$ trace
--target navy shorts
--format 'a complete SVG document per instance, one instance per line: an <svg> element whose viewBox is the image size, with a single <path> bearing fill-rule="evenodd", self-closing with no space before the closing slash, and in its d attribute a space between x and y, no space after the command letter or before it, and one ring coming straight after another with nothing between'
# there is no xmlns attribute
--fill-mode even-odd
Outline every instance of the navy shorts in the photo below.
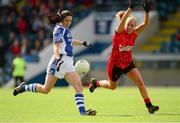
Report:
<svg viewBox="0 0 180 123"><path fill-rule="evenodd" d="M125 74L132 70L133 68L137 68L136 67L133 61L128 65L128 66L122 69L113 64L114 63L108 62L107 68L108 78L112 81L117 81L121 75Z"/></svg>

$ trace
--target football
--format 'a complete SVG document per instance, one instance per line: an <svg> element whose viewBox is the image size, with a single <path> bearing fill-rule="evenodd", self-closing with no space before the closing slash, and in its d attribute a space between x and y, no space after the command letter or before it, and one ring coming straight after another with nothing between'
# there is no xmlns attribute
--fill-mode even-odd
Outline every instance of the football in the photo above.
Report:
<svg viewBox="0 0 180 123"><path fill-rule="evenodd" d="M78 60L75 64L75 69L80 75L84 75L87 74L90 68L90 66L89 62L83 59L82 60Z"/></svg>

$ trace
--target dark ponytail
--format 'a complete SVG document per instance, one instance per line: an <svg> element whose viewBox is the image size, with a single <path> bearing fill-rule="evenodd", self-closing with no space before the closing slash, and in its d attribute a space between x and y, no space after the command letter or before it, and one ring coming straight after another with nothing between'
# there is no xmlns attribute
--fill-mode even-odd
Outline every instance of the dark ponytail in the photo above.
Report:
<svg viewBox="0 0 180 123"><path fill-rule="evenodd" d="M54 24L59 23L65 19L63 18L66 18L68 16L73 16L72 12L71 12L68 10L61 11L60 8L57 13L50 13L50 16L49 14L48 19L50 24Z"/></svg>

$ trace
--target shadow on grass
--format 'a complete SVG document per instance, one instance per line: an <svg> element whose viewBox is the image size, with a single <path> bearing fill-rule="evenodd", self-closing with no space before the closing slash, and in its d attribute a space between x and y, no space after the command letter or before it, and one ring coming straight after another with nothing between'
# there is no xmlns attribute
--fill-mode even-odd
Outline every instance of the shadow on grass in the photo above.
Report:
<svg viewBox="0 0 180 123"><path fill-rule="evenodd" d="M158 113L154 115L169 115L174 116L172 115L176 116L180 116L180 113Z"/></svg>
<svg viewBox="0 0 180 123"><path fill-rule="evenodd" d="M134 115L126 115L122 114L118 115L119 114L115 115L96 115L98 116L102 116L109 117L107 116L112 117L132 117Z"/></svg>
<svg viewBox="0 0 180 123"><path fill-rule="evenodd" d="M110 116L108 117L133 117L134 115L118 114L117 115L109 114L111 115L103 114L101 115L96 115L100 117L102 116L103 118L104 116L106 117ZM152 114L152 115L156 115L169 116L167 115L174 116L180 116L180 113L157 113L156 114Z"/></svg>

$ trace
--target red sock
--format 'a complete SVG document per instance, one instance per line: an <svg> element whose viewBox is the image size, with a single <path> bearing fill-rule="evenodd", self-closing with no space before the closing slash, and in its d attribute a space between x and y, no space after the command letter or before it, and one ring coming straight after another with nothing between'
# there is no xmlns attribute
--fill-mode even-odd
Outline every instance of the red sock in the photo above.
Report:
<svg viewBox="0 0 180 123"><path fill-rule="evenodd" d="M151 102L150 99L151 98L148 98L144 99L144 101L146 104L150 102Z"/></svg>
<svg viewBox="0 0 180 123"><path fill-rule="evenodd" d="M96 83L96 87L100 87L99 81L97 79Z"/></svg>
<svg viewBox="0 0 180 123"><path fill-rule="evenodd" d="M152 106L150 99L151 98L147 98L145 99L144 100L145 104L148 109L151 105Z"/></svg>

